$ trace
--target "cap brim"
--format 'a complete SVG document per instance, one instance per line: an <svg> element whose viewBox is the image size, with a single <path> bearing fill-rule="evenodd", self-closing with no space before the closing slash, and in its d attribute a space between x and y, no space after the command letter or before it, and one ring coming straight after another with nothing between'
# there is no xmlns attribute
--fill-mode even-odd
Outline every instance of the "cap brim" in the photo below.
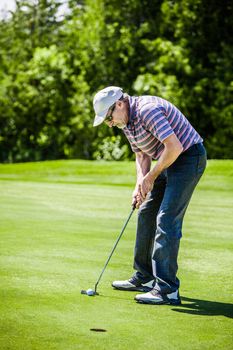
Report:
<svg viewBox="0 0 233 350"><path fill-rule="evenodd" d="M95 127L101 124L102 124L105 119L105 115L104 117L99 116L95 116L95 117L93 125Z"/></svg>
<svg viewBox="0 0 233 350"><path fill-rule="evenodd" d="M94 122L93 125L94 127L99 125L102 124L105 119L108 112L108 109L105 110L101 113L100 114L95 116Z"/></svg>

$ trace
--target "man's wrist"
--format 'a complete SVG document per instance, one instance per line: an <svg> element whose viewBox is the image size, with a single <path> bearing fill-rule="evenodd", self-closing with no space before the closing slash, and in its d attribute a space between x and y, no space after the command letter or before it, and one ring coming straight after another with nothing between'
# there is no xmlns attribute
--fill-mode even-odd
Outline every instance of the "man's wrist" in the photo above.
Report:
<svg viewBox="0 0 233 350"><path fill-rule="evenodd" d="M147 175L149 178L150 179L153 181L155 180L157 176L155 171L152 171L155 169L152 169Z"/></svg>
<svg viewBox="0 0 233 350"><path fill-rule="evenodd" d="M156 167L156 165L153 169L152 168L148 174L149 178L153 181L155 181L155 179L159 176L160 172Z"/></svg>

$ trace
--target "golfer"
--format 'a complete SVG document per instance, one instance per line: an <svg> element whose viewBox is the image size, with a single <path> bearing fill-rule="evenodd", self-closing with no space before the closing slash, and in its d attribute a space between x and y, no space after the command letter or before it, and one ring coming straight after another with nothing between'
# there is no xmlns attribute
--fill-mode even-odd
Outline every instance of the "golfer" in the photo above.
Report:
<svg viewBox="0 0 233 350"><path fill-rule="evenodd" d="M134 258L134 264L135 274L126 281L113 281L112 286L117 289L129 291L139 291L144 293L136 295L135 300L140 303L155 304L168 304L177 305L181 303L179 292L180 283L177 274L178 266L177 262L180 240L182 236L182 226L184 215L194 190L206 167L206 153L202 138L176 106L164 99L156 96L144 96L134 97L124 93L120 87L110 86L98 92L94 97L93 103L95 112L94 127L104 122L110 127L115 126L123 130L136 156L137 181L133 194L132 204L139 208ZM152 166L152 160L158 161Z"/></svg>

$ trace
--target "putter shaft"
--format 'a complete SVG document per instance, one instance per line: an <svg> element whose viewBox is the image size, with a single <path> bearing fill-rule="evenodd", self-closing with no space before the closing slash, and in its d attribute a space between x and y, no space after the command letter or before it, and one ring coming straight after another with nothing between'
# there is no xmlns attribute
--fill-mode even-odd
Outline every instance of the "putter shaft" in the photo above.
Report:
<svg viewBox="0 0 233 350"><path fill-rule="evenodd" d="M126 221L121 231L120 235L119 235L115 244L108 258L100 275L95 285L95 293L97 293L97 287L104 272L114 252L117 246L119 241L122 236L127 225L136 207L134 206L133 206L129 215L129 216Z"/></svg>

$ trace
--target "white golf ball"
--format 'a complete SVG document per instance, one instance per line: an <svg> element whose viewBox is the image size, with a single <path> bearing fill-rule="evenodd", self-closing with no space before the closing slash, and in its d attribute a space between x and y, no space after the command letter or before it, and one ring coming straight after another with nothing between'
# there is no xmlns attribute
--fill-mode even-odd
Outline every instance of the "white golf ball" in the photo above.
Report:
<svg viewBox="0 0 233 350"><path fill-rule="evenodd" d="M94 291L92 289L88 289L86 292L88 296L93 296L94 295Z"/></svg>

